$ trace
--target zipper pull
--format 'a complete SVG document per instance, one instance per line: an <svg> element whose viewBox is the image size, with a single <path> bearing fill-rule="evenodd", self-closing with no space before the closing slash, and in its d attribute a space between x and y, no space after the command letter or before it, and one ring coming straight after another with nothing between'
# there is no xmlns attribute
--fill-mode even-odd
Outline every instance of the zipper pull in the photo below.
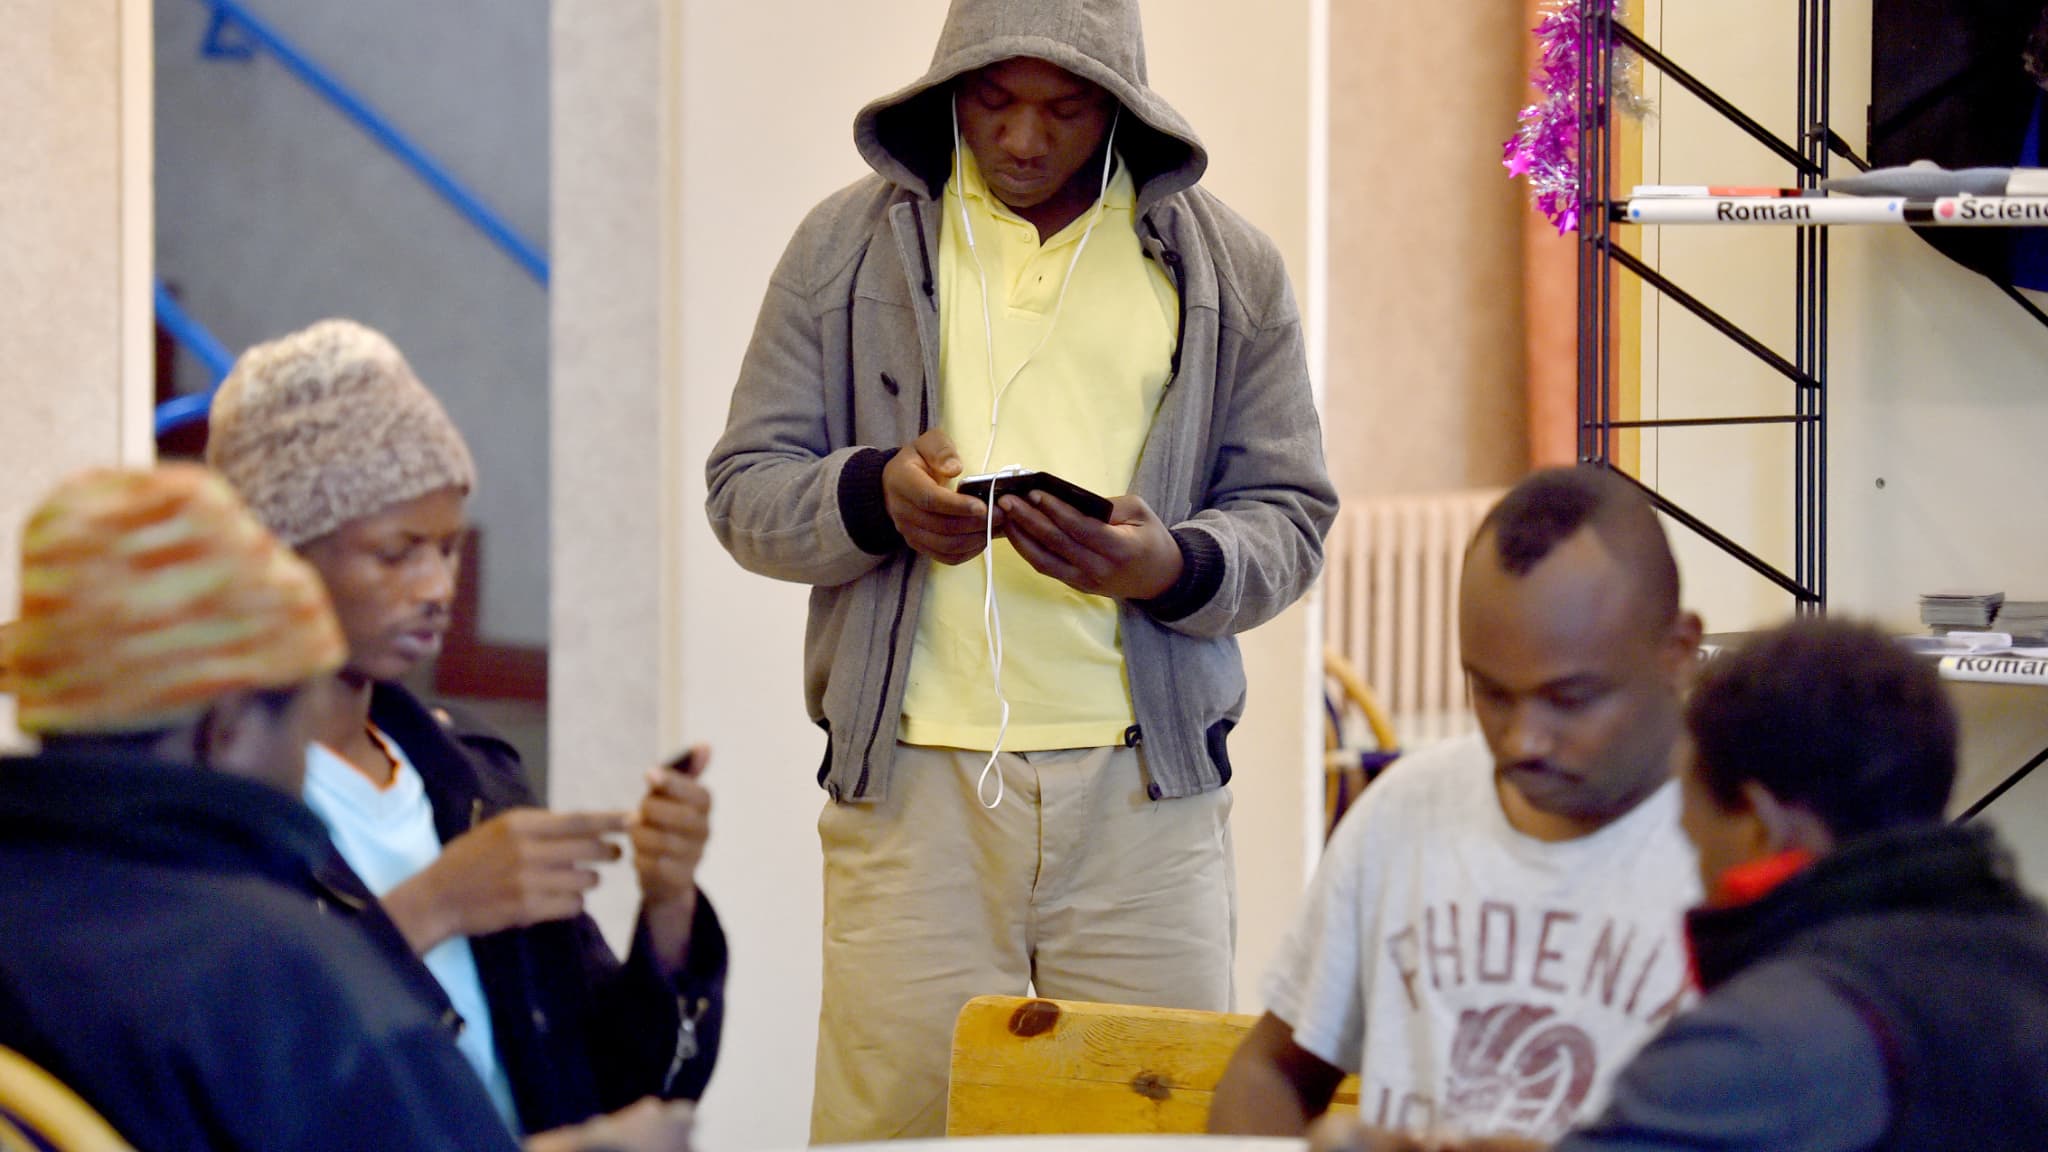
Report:
<svg viewBox="0 0 2048 1152"><path fill-rule="evenodd" d="M676 1044L670 1065L663 1079L661 1095L665 1098L671 1096L675 1083L685 1064L696 1057L701 1050L697 1036L697 1025L709 1008L708 998L698 998L692 1006L684 997L678 996L677 1003L679 1021Z"/></svg>

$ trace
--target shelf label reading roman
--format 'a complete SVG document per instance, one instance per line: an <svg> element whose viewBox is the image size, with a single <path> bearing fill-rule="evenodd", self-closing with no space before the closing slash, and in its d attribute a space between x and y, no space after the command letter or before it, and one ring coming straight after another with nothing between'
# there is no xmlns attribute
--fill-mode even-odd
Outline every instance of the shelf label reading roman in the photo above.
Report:
<svg viewBox="0 0 2048 1152"><path fill-rule="evenodd" d="M1945 678L1954 680L2000 683L2048 685L2048 659L1991 655L1987 656L1953 656L1940 660L1940 673Z"/></svg>
<svg viewBox="0 0 2048 1152"><path fill-rule="evenodd" d="M1673 198L1638 198L1627 203L1625 217L1628 222L1643 225L1779 225L1802 226L1872 224L1896 224L1905 222L1905 200L1895 198L1810 197L1806 198Z"/></svg>
<svg viewBox="0 0 2048 1152"><path fill-rule="evenodd" d="M1716 219L1727 222L1807 222L1813 219L1812 206L1796 202L1751 202L1723 200L1716 203Z"/></svg>

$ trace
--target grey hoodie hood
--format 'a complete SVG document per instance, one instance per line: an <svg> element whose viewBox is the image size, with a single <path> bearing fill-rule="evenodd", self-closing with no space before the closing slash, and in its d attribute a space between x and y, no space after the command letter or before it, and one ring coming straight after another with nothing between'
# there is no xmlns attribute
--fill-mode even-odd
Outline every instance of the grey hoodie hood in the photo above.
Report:
<svg viewBox="0 0 2048 1152"><path fill-rule="evenodd" d="M922 79L861 109L854 121L855 142L865 161L886 180L932 199L941 194L950 171L953 135L949 101L955 79L992 64L1017 57L1040 59L1103 87L1117 99L1125 114L1117 132L1116 147L1133 174L1141 212L1165 197L1196 185L1207 166L1207 153L1188 123L1148 86L1138 0L953 0L930 69Z"/></svg>

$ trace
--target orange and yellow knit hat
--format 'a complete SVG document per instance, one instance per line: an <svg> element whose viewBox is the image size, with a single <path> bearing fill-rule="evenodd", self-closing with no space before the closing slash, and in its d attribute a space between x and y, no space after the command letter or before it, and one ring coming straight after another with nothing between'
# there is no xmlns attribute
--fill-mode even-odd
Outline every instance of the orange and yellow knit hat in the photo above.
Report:
<svg viewBox="0 0 2048 1152"><path fill-rule="evenodd" d="M176 725L229 691L287 687L339 669L346 655L346 644L318 574L264 530L223 480L203 467L179 464L143 471L104 470L85 473L60 485L29 518L22 545L22 611L8 641L18 727L31 734L145 731Z"/></svg>
<svg viewBox="0 0 2048 1152"><path fill-rule="evenodd" d="M14 692L12 669L12 635L15 625L10 622L0 625L0 695L10 695Z"/></svg>

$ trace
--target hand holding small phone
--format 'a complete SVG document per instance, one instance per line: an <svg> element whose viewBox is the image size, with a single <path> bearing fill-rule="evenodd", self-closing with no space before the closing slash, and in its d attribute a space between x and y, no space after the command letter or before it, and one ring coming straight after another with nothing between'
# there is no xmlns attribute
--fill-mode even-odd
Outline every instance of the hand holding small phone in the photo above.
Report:
<svg viewBox="0 0 2048 1152"><path fill-rule="evenodd" d="M1127 494L1110 501L1108 514L1099 518L1085 514L1051 489L1040 489L1025 496L1006 495L999 497L1009 523L1008 538L1019 555L1037 571L1082 592L1122 600L1147 600L1161 596L1177 583L1185 567L1180 546L1166 526L1140 496Z"/></svg>
<svg viewBox="0 0 2048 1152"><path fill-rule="evenodd" d="M884 508L906 544L914 551L947 565L958 565L978 556L984 547L989 505L954 490L952 481L964 471L957 449L941 429L931 429L897 451L882 470Z"/></svg>
<svg viewBox="0 0 2048 1152"><path fill-rule="evenodd" d="M696 870L701 860L710 834L711 795L700 780L710 761L710 747L698 744L646 775L647 790L632 819L629 831L634 865L646 905L651 909L673 901L694 899Z"/></svg>

